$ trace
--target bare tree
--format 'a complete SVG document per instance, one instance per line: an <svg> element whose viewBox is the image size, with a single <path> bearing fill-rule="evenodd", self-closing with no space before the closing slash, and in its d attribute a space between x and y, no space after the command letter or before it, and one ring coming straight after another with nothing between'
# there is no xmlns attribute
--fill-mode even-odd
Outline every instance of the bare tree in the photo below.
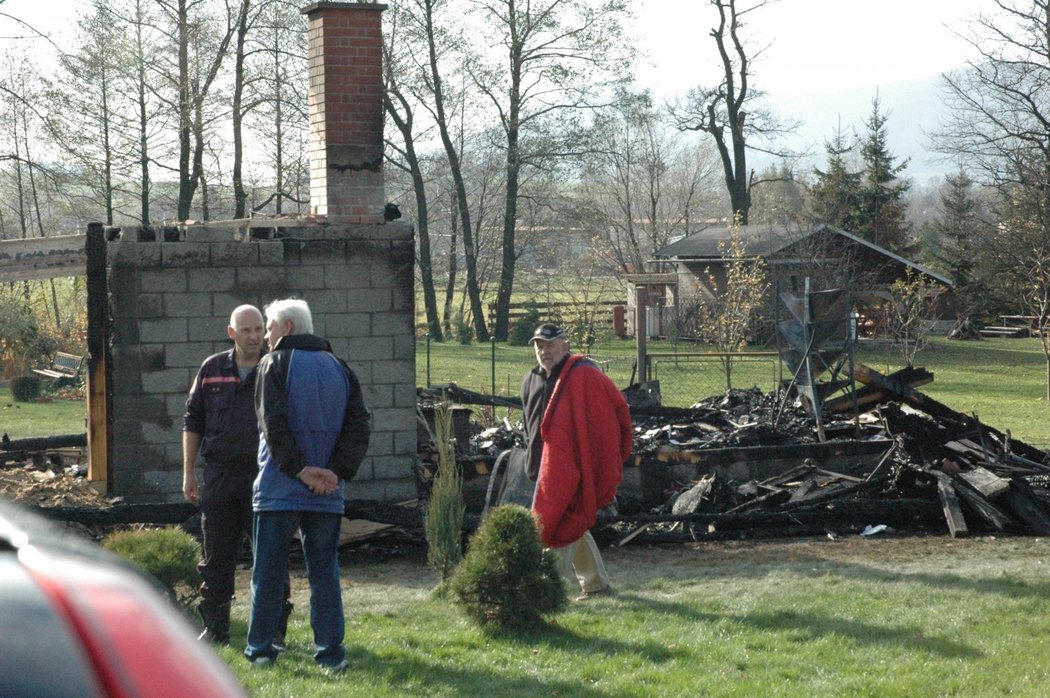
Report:
<svg viewBox="0 0 1050 698"><path fill-rule="evenodd" d="M652 252L668 244L672 235L689 235L693 222L702 219L701 211L714 209L716 185L713 180L717 170L712 151L692 142L664 123L647 93L621 92L615 105L598 113L591 134L592 150L584 157L580 181L580 196L569 198L570 211L566 215L571 219L586 219L586 224L596 228L606 244L607 255L619 270L640 273L646 271Z"/></svg>
<svg viewBox="0 0 1050 698"><path fill-rule="evenodd" d="M50 110L47 121L50 132L66 156L76 163L78 178L90 193L89 200L93 207L102 207L106 224L113 225L117 191L120 180L127 175L134 155L122 148L122 131L126 120L123 115L134 107L119 86L120 55L116 47L121 42L120 25L103 0L93 0L90 11L79 19L76 45L78 50L58 56L63 73L49 94L51 104L60 106Z"/></svg>
<svg viewBox="0 0 1050 698"><path fill-rule="evenodd" d="M746 226L751 205L751 189L762 182L747 168L747 151L753 150L781 157L792 157L792 152L774 147L775 137L793 130L797 124L779 119L759 102L763 94L751 85L751 66L764 52L764 48L752 50L746 46L742 31L745 27L745 16L777 0L760 0L746 4L743 0L708 0L718 13L718 25L709 32L716 45L722 68L722 79L718 85L707 87L702 86L691 89L686 105L674 108L679 129L706 132L712 137L718 150L734 218Z"/></svg>
<svg viewBox="0 0 1050 698"><path fill-rule="evenodd" d="M402 88L400 78L402 73L410 73L402 68L409 58L402 52L414 48L398 30L398 11L396 7L389 17L387 39L384 43L384 108L388 118L392 121L400 135L399 141L387 140L387 144L396 154L397 158L389 158L395 167L403 169L411 178L416 210L417 254L417 265L419 270L428 332L435 341L443 341L443 334L437 307L430 236L428 195L420 158L416 148L415 110L419 107L408 90Z"/></svg>
<svg viewBox="0 0 1050 698"><path fill-rule="evenodd" d="M936 299L945 289L925 275L909 268L905 278L897 280L889 285L890 298L884 303L882 310L885 315L885 324L894 343L906 365L910 367L914 365L914 357L927 346L929 333L935 316Z"/></svg>
<svg viewBox="0 0 1050 698"><path fill-rule="evenodd" d="M994 14L981 14L970 22L963 34L975 56L966 69L944 76L945 95L952 111L935 139L939 149L956 157L976 179L997 189L1000 224L985 249L987 254L998 262L1001 276L1010 280L1022 305L1040 320L1040 328L1050 320L1050 3L1045 0L994 0ZM1050 340L1042 338L1047 364L1047 397L1050 402Z"/></svg>
<svg viewBox="0 0 1050 698"><path fill-rule="evenodd" d="M170 82L175 96L172 104L178 117L178 184L177 215L179 221L188 219L204 166L206 102L236 30L236 25L233 8L227 4L225 8L225 24L215 36L210 33L213 19L206 14L210 8L208 0L154 0L168 22L168 35L176 51L175 64L164 77Z"/></svg>
<svg viewBox="0 0 1050 698"><path fill-rule="evenodd" d="M290 6L282 0L267 0L259 5L260 15L255 20L245 52L245 100L242 110L258 140L256 144L260 159L259 166L268 176L259 201L252 199L251 210L256 213L272 205L275 215L284 214L286 202L294 204L296 213L308 202L308 117L306 107L306 38L300 12L296 6Z"/></svg>
<svg viewBox="0 0 1050 698"><path fill-rule="evenodd" d="M126 121L121 129L127 151L138 180L136 193L137 209L135 217L144 225L151 224L153 195L153 170L157 165L155 153L164 149L163 135L167 129L169 112L163 100L158 98L154 77L158 68L154 47L161 35L156 28L156 19L151 12L153 5L145 0L128 0L124 2L103 3L113 20L114 27L126 37L117 53L115 93L129 96L133 104L123 116Z"/></svg>
<svg viewBox="0 0 1050 698"><path fill-rule="evenodd" d="M501 249L501 263L497 293L494 332L497 338L506 339L509 325L509 311L518 256L515 240L518 200L522 184L523 171L578 152L578 143L571 127L574 114L594 105L594 87L619 75L627 62L621 22L627 15L629 5L623 0L477 0L475 6L502 53L496 60L482 62L480 55L470 73L478 89L489 99L497 113L505 145L505 189Z"/></svg>
<svg viewBox="0 0 1050 698"><path fill-rule="evenodd" d="M458 216L459 235L462 235L466 276L466 296L469 302L475 336L481 341L488 341L489 335L482 303L477 264L475 232L462 165L463 153L453 131L457 101L444 78L444 55L449 49L458 48L454 33L437 24L439 18L449 21L454 9L447 0L412 0L405 4L406 14L401 26L403 31L416 31L421 38L425 59L417 65L427 92L426 98L419 100L435 122L448 163L456 199L454 208Z"/></svg>
<svg viewBox="0 0 1050 698"><path fill-rule="evenodd" d="M722 263L719 275L712 270L707 271L707 298L700 311L698 334L702 340L715 345L721 353L720 364L726 379L727 390L732 388L733 354L740 351L752 336L761 314L768 290L768 271L762 258L749 254L738 232L738 226L734 225L728 243L720 240L719 247Z"/></svg>

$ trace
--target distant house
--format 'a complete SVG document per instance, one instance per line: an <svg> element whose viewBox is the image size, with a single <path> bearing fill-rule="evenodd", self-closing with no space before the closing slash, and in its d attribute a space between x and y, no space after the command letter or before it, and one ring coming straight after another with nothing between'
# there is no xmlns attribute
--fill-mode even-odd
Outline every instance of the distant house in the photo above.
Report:
<svg viewBox="0 0 1050 698"><path fill-rule="evenodd" d="M949 323L954 319L950 279L846 231L823 224L813 226L753 225L739 227L735 230L747 253L765 260L770 277L770 318L772 312L775 289L801 291L808 277L813 291L849 286L853 308L861 315L875 316L877 307L890 297L889 287L894 281L907 278L909 270L935 282L939 289L937 301L939 316ZM698 296L713 296L715 288L709 288L708 276L715 278L715 287L722 288L725 276L723 249L731 240L733 229L723 223L706 228L656 251L653 260L666 263L676 275L675 304L687 305Z"/></svg>

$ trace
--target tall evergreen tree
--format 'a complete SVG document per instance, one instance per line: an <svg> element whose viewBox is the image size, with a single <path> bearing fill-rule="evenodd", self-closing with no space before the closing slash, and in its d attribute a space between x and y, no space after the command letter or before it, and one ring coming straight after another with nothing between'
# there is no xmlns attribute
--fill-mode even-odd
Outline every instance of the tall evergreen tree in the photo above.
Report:
<svg viewBox="0 0 1050 698"><path fill-rule="evenodd" d="M955 295L959 302L960 316L968 317L980 311L991 300L989 291L982 280L989 274L983 271L981 262L985 257L982 251L990 237L990 228L982 213L982 208L973 190L974 180L961 168L956 174L946 176L940 195L941 213L923 230L922 245L931 267L947 275L955 284Z"/></svg>
<svg viewBox="0 0 1050 698"><path fill-rule="evenodd" d="M961 169L955 174L946 176L941 195L942 215L931 224L931 254L937 267L945 272L959 287L971 284L974 276L975 256L983 223L979 215L978 203L972 192L974 181Z"/></svg>
<svg viewBox="0 0 1050 698"><path fill-rule="evenodd" d="M864 177L859 196L859 205L856 211L855 228L852 232L893 252L906 252L910 244L910 226L906 218L906 204L903 198L911 185L898 177L908 165L908 159L895 165L895 157L889 150L887 140L887 124L889 115L881 111L881 99L876 95L872 103L872 111L866 123L867 132L861 143L861 155L864 165Z"/></svg>
<svg viewBox="0 0 1050 698"><path fill-rule="evenodd" d="M853 151L853 145L848 142L845 132L840 126L836 130L833 139L825 142L827 157L827 170L814 169L818 180L811 192L809 204L810 210L809 216L814 223L825 223L851 232L856 230L863 173L850 168L849 156Z"/></svg>

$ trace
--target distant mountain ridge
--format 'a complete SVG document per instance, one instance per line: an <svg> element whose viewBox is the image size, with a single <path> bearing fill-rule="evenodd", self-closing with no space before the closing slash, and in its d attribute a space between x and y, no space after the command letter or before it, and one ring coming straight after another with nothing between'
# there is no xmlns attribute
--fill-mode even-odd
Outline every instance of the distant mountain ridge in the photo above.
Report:
<svg viewBox="0 0 1050 698"><path fill-rule="evenodd" d="M931 150L930 135L940 127L948 113L943 101L941 76L926 79L898 81L875 87L840 92L787 95L767 94L764 100L773 111L784 118L796 118L803 122L797 133L783 141L796 150L809 150L809 155L800 168L812 171L812 167L823 167L826 162L825 142L832 140L839 125L847 136L864 136L874 97L879 95L882 113L888 114L887 131L889 149L898 163L909 157L910 161L903 175L924 186L932 179L939 180L955 170L955 165ZM758 171L773 161L768 156L753 154L751 165Z"/></svg>

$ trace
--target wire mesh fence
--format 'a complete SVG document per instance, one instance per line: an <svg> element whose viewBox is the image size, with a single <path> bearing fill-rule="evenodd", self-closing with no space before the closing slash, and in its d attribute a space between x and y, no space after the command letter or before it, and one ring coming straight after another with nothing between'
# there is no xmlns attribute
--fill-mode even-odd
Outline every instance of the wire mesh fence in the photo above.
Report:
<svg viewBox="0 0 1050 698"><path fill-rule="evenodd" d="M659 382L661 404L671 407L688 407L705 398L724 393L729 387L738 388L757 387L766 392L775 391L781 376L779 359L776 352L756 352L727 354L711 353L695 354L683 353L649 354L649 380ZM729 361L729 380L726 374L726 361Z"/></svg>
<svg viewBox="0 0 1050 698"><path fill-rule="evenodd" d="M512 347L502 344L476 344L467 346L435 345L420 343L417 364L417 385L430 386L451 383L476 392L507 397L518 397L523 376L537 365L531 347ZM659 382L662 405L677 407L688 407L707 397L723 394L728 386L723 362L727 355L714 353L677 353L655 352L648 355L648 379ZM764 391L774 391L780 379L780 364L776 352L751 352L728 354L731 364L731 383L734 388L758 387ZM595 353L590 356L621 389L639 380L634 352L620 354Z"/></svg>

